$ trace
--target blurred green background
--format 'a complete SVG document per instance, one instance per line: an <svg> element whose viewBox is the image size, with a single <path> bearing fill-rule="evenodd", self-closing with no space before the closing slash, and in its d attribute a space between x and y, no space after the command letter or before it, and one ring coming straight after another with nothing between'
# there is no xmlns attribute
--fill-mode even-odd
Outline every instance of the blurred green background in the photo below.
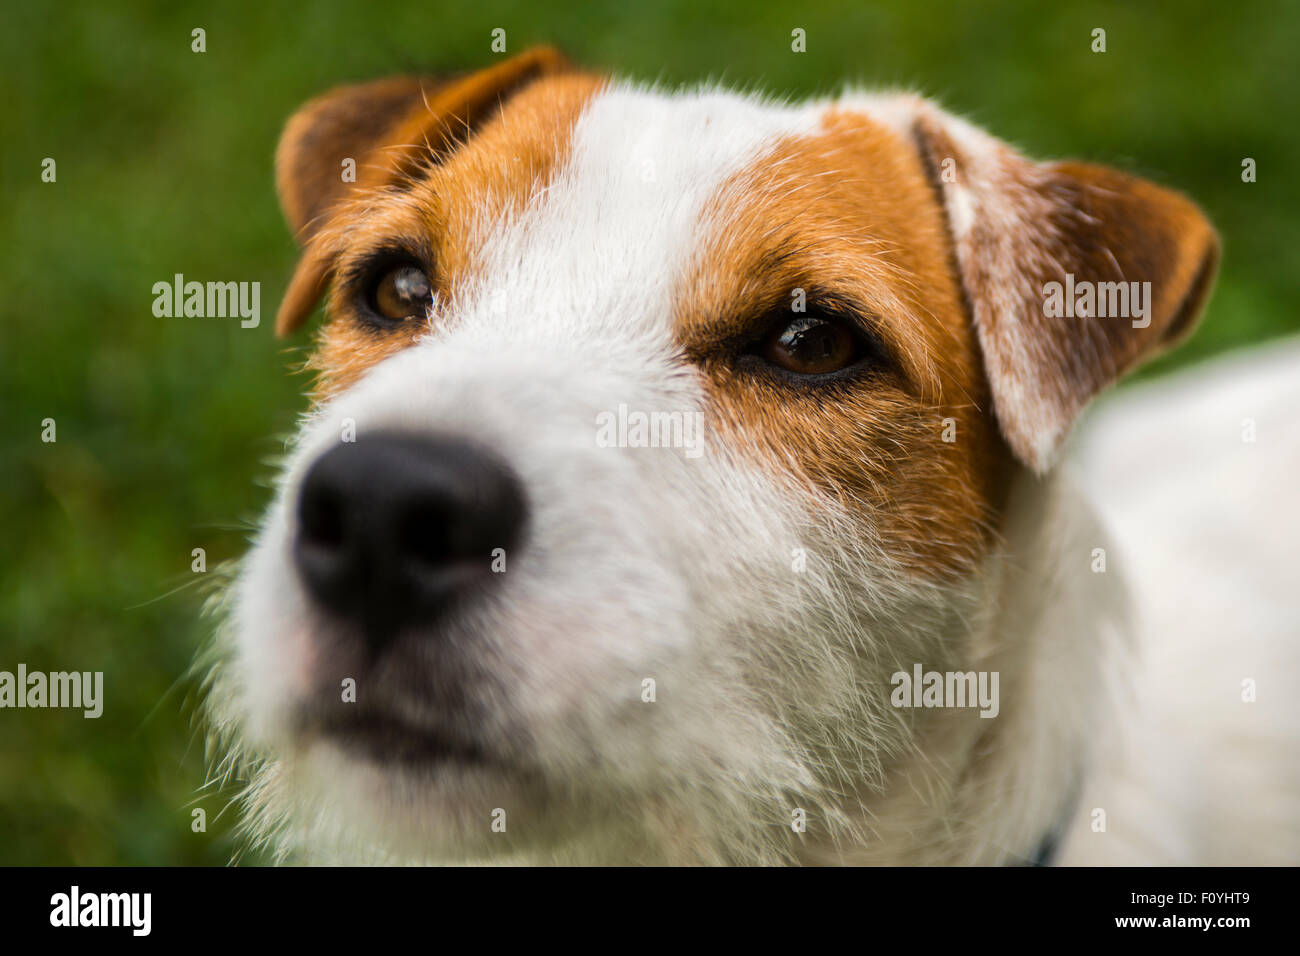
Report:
<svg viewBox="0 0 1300 956"><path fill-rule="evenodd" d="M511 53L537 42L556 43L583 64L676 84L711 77L796 94L827 93L845 79L918 88L1037 156L1070 155L1110 163L1187 191L1203 205L1222 232L1227 255L1206 321L1188 347L1144 374L1296 330L1300 242L1293 224L1300 181L1288 164L1300 147L1294 43L1300 32L1300 4L987 3L853 2L600 2L560 7L542 2L237 4L223 7L169 2L24 4L6 0L0 37L2 192L0 209L0 670L103 670L107 704L98 721L71 711L0 710L0 864L223 864L234 848L227 794L199 791L206 774L187 667L211 626L199 617L203 577L190 571L192 548L206 548L209 569L243 552L249 525L267 501L268 466L302 406L301 338L287 345L273 338L270 321L294 260L294 246L278 212L270 163L281 124L302 101L333 84L411 70L459 70L489 63L491 29L504 27ZM246 331L235 319L155 319L151 286L179 272L191 279L261 281L263 325ZM207 810L208 832L192 833L190 807ZM1243 157L1258 161L1258 183L1241 182ZM794 27L807 30L807 53L789 50ZM1091 53L1091 30L1107 30L1107 52ZM41 183L41 161L57 160L57 183ZM194 27L206 29L207 53L190 52ZM57 444L39 439L44 418L57 421Z"/></svg>

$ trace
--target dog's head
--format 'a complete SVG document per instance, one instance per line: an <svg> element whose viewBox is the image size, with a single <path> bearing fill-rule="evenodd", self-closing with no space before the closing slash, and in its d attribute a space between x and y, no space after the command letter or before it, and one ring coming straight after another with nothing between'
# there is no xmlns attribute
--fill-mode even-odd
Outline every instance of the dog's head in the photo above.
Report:
<svg viewBox="0 0 1300 956"><path fill-rule="evenodd" d="M555 52L538 49L461 79L401 78L333 90L291 119L276 159L283 206L304 250L277 319L281 334L296 330L328 290L329 316L313 358L319 382L272 507L233 594L233 659L219 683L227 719L261 767L250 800L291 846L365 844L407 859L472 858L510 851L649 859L778 860L798 853L800 812L810 834L839 843L866 838L903 765L918 758L932 716L890 707L890 674L914 665L968 667L984 624L1012 477L1045 471L1083 405L1133 364L1187 332L1206 295L1218 254L1213 230L1182 196L1114 171L1076 163L1038 164L915 96L858 94L795 106L713 90L671 94L575 72ZM954 759L982 759L972 735Z"/></svg>

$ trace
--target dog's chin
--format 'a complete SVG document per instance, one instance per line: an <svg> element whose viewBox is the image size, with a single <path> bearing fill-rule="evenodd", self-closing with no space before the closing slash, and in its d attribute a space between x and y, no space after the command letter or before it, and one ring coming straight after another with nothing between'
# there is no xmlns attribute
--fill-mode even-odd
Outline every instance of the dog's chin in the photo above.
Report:
<svg viewBox="0 0 1300 956"><path fill-rule="evenodd" d="M295 802L320 829L308 838L309 852L355 859L360 852L370 863L423 863L469 861L507 856L517 851L523 814L533 818L545 802L544 791L528 771L496 757L484 748L421 729L378 721L359 722L343 731L316 732L300 738L289 757L280 761Z"/></svg>
<svg viewBox="0 0 1300 956"><path fill-rule="evenodd" d="M303 827L295 844L306 862L354 862L388 864L509 864L513 862L564 862L623 859L659 860L652 838L643 833L642 811L654 801L648 780L628 781L603 765L578 778L551 768L527 752L500 750L487 739L475 740L375 712L355 711L347 719L299 721L277 762L294 821ZM617 844L621 857L607 851Z"/></svg>

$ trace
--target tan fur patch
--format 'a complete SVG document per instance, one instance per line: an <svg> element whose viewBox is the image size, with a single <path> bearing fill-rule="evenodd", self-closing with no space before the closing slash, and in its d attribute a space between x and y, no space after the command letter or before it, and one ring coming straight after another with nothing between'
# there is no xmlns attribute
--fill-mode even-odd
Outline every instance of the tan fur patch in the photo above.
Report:
<svg viewBox="0 0 1300 956"><path fill-rule="evenodd" d="M887 367L856 381L806 387L741 369L726 360L703 360L718 427L733 447L749 450L783 476L792 466L821 492L869 517L887 551L910 571L940 576L968 571L986 546L1009 459L988 414L989 396L978 349L953 271L943 214L914 148L888 129L862 116L832 110L819 136L789 138L742 173L721 193L723 206L712 211L717 233L688 276L679 300L678 333L684 349L703 354L708 341L728 338L762 315L791 314L792 289L806 290L810 310L818 294L860 303L889 356ZM944 442L945 424L955 441Z"/></svg>
<svg viewBox="0 0 1300 956"><path fill-rule="evenodd" d="M591 75L571 74L539 80L513 98L502 113L438 165L429 167L418 181L401 192L377 190L356 197L338 213L335 225L322 230L321 245L333 249L335 274L345 274L350 261L400 236L427 244L436 296L441 302L453 301L477 276L478 224L520 211L547 183L566 155L569 134L586 104L604 81ZM318 400L348 387L370 367L410 345L429 330L426 323L411 321L390 331L373 329L355 317L349 289L336 285L330 303L331 318L324 327L310 365L319 373L315 395Z"/></svg>
<svg viewBox="0 0 1300 956"><path fill-rule="evenodd" d="M304 321L327 287L339 242L321 238L327 226L387 188L400 188L472 136L480 122L494 117L511 95L541 78L571 71L566 57L550 47L537 47L469 76L447 79L419 76L398 77L338 88L312 100L290 119L276 151L277 185L286 218L306 247L276 317L277 334L285 335ZM344 182L339 164L347 159L355 164L356 182Z"/></svg>

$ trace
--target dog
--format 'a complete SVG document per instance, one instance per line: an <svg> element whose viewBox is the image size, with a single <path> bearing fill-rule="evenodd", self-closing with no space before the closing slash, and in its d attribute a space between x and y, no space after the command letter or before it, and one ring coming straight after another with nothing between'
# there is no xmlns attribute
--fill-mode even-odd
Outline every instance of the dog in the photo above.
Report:
<svg viewBox="0 0 1300 956"><path fill-rule="evenodd" d="M1075 478L1056 465L1084 406L1129 370L1189 335L1213 286L1220 244L1205 215L1183 195L1121 172L1081 162L1036 162L917 95L856 92L795 105L708 86L674 93L594 75L541 47L456 79L402 76L332 90L290 119L276 154L278 194L303 251L276 318L280 335L294 333L327 296L329 317L310 360L316 384L255 544L226 595L208 688L218 780L240 780L248 838L283 862L699 864L964 864L1297 862L1295 708L1268 679L1294 663L1293 623L1242 660L1214 653L1247 637L1218 604L1217 640L1180 642L1174 615L1147 616L1147 598L1180 604L1177 575L1129 559L1123 546L1141 548L1143 511L1110 503L1133 531L1116 543L1088 501L1119 489L1124 462L1147 461L1149 500L1181 474L1140 416L1120 457L1101 444ZM1185 544L1212 506L1184 501L1161 525ZM1289 374L1276 373L1250 413L1283 408ZM1293 504L1277 527L1295 531Z"/></svg>

